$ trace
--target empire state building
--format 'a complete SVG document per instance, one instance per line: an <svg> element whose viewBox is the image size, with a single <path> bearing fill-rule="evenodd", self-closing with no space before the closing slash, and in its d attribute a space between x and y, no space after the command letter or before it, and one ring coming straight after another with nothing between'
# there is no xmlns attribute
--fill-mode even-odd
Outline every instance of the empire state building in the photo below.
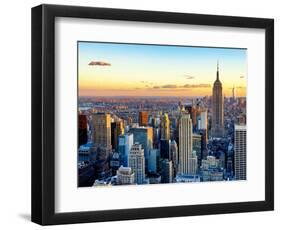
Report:
<svg viewBox="0 0 281 230"><path fill-rule="evenodd" d="M213 85L212 104L212 120L211 135L214 137L223 137L224 135L224 111L223 107L224 101L223 103L222 85L221 81L219 79L219 63L217 63L217 68L216 79Z"/></svg>

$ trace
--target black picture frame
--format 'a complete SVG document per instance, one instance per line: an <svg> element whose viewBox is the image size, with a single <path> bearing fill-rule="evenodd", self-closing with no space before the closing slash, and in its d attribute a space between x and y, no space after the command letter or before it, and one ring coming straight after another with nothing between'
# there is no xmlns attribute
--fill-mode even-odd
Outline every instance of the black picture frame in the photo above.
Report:
<svg viewBox="0 0 281 230"><path fill-rule="evenodd" d="M32 221L42 225L65 224L91 222L124 220L150 218L156 218L216 214L274 210L274 205L274 19L239 17L194 14L130 10L122 9L100 8L56 5L42 5L32 8L32 210ZM265 29L265 115L265 149L260 151L265 151L265 201L194 205L148 208L128 209L63 213L55 213L55 98L55 21L55 17L62 17L117 20L162 23L185 24L219 26Z"/></svg>

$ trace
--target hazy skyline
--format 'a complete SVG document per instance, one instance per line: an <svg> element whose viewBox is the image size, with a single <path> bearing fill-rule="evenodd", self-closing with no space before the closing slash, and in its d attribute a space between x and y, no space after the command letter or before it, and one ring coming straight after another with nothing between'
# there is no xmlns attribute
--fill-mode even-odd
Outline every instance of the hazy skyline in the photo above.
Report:
<svg viewBox="0 0 281 230"><path fill-rule="evenodd" d="M219 60L220 74L220 79L223 85L223 94L231 97L233 85L236 89L237 96L246 96L247 53L246 49L215 48L203 47L148 45L113 43L83 42L78 42L78 66L79 96L192 96L210 96L212 93L212 85L216 78L216 74L217 60Z"/></svg>

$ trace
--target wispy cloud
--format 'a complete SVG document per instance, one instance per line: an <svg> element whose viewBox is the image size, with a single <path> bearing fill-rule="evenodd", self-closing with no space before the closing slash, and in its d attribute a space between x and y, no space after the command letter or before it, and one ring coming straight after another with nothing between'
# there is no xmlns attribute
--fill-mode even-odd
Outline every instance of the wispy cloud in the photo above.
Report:
<svg viewBox="0 0 281 230"><path fill-rule="evenodd" d="M87 65L94 66L111 66L111 64L107 62L101 61L92 61Z"/></svg>
<svg viewBox="0 0 281 230"><path fill-rule="evenodd" d="M186 74L184 75L186 79L191 80L191 79L195 79L195 76L190 75Z"/></svg>
<svg viewBox="0 0 281 230"><path fill-rule="evenodd" d="M208 88L212 86L209 84L189 84L181 85L167 84L169 85L155 86L151 89L181 89L186 88L184 89L191 88Z"/></svg>
<svg viewBox="0 0 281 230"><path fill-rule="evenodd" d="M162 88L178 88L178 86L177 85L169 84L167 85L163 85Z"/></svg>
<svg viewBox="0 0 281 230"><path fill-rule="evenodd" d="M212 86L209 84L186 84L182 87L187 88L208 88Z"/></svg>

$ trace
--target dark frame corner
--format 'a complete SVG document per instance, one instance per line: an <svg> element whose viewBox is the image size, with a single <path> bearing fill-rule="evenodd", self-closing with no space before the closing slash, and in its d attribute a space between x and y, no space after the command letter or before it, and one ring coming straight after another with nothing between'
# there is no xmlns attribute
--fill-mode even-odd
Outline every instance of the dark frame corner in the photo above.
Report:
<svg viewBox="0 0 281 230"><path fill-rule="evenodd" d="M42 225L64 224L90 222L169 217L215 214L245 212L274 210L274 20L270 19L239 17L192 14L130 10L120 9L51 5L41 5L32 8L32 221ZM55 213L55 186L54 181L55 177L54 170L55 125L54 106L55 99L54 84L54 72L55 68L54 63L54 34L55 17L64 17L121 20L163 23L186 24L218 26L222 26L265 29L266 36L265 69L266 82L265 86L266 90L266 146L265 150L266 154L265 166L266 170L265 175L265 200L261 201L232 203L180 206L151 208L129 209L101 211L78 212L70 213Z"/></svg>

